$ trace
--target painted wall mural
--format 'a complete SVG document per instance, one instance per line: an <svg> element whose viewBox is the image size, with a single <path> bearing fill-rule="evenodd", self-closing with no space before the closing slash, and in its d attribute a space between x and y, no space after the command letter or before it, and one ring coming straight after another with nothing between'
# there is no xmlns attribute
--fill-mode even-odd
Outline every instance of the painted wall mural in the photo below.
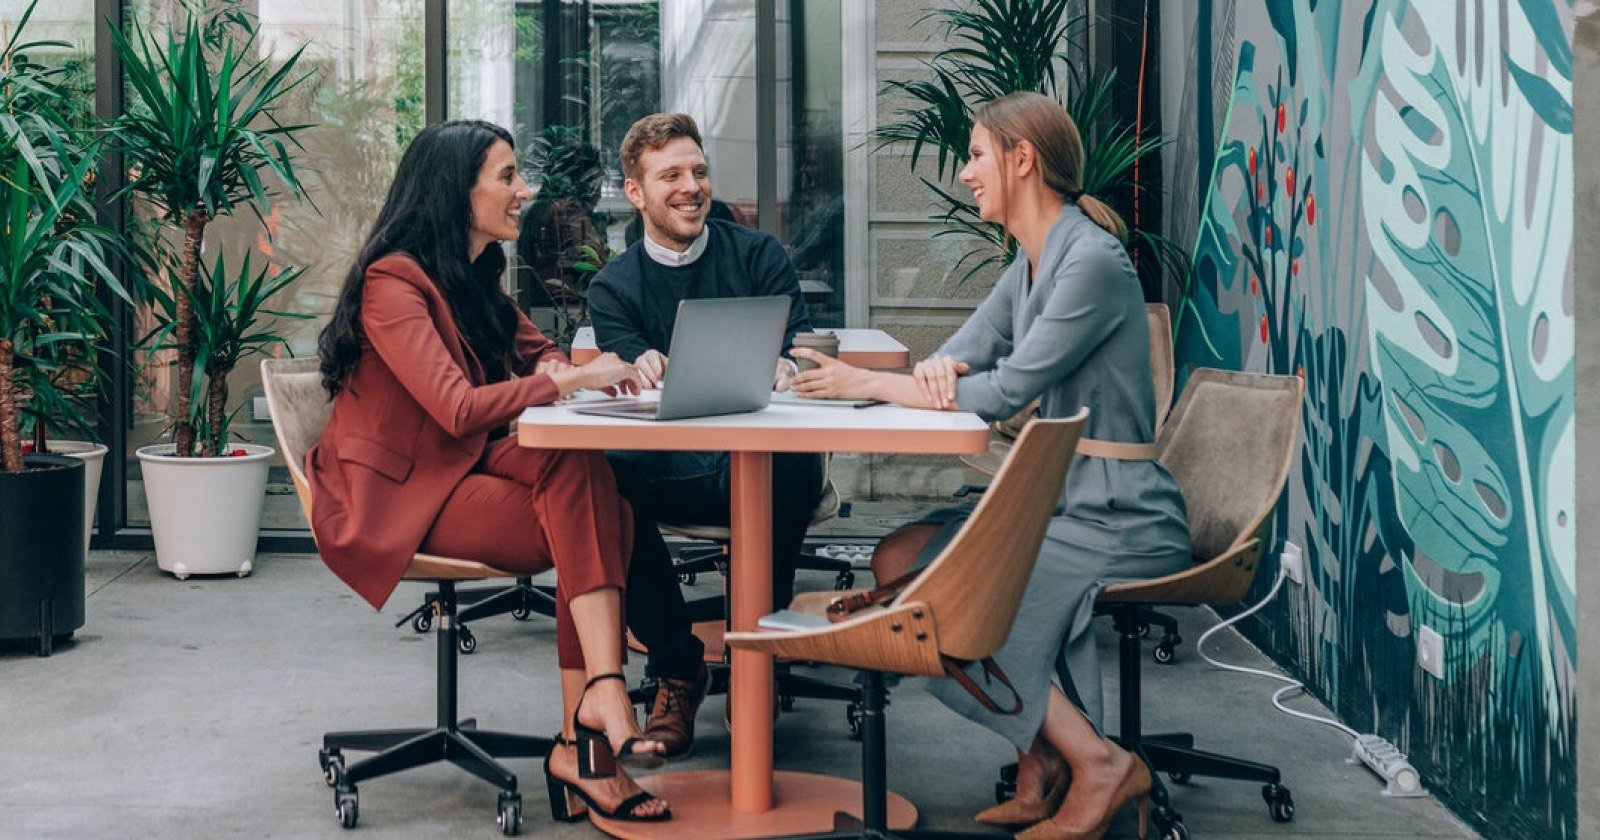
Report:
<svg viewBox="0 0 1600 840"><path fill-rule="evenodd" d="M1283 599L1247 631L1356 727L1399 743L1440 798L1490 837L1575 837L1574 379L1571 2L1560 0L1207 0L1185 8L1196 34L1170 49L1166 66L1188 69L1186 113L1206 114L1179 129L1215 122L1216 138L1187 138L1186 152L1199 170L1195 275L1177 327L1180 364L1299 374L1307 381L1301 458L1276 524L1276 537L1305 547L1309 574L1305 597ZM1415 638L1423 625L1444 636L1445 677L1425 675L1415 664Z"/></svg>

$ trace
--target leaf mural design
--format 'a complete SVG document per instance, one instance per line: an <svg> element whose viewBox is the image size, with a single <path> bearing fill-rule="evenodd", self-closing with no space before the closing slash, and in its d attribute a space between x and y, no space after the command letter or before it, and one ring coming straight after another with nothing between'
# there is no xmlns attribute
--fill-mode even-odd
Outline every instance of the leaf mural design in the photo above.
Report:
<svg viewBox="0 0 1600 840"><path fill-rule="evenodd" d="M1541 4L1475 3L1457 5L1457 13L1419 13L1408 3L1390 0L1374 21L1373 46L1382 56L1360 172L1363 210L1375 261L1366 284L1372 362L1384 386L1384 408L1398 512L1416 544L1406 566L1413 619L1447 632L1450 674L1461 676L1481 662L1502 663L1531 648L1539 659L1536 686L1548 721L1560 721L1574 656L1574 321L1571 303L1572 137L1551 97L1571 106L1571 56L1554 54L1551 45L1568 43L1558 16L1528 13ZM1516 699L1497 690L1487 702L1498 708ZM1537 90L1521 81L1520 71L1531 71L1542 80Z"/></svg>

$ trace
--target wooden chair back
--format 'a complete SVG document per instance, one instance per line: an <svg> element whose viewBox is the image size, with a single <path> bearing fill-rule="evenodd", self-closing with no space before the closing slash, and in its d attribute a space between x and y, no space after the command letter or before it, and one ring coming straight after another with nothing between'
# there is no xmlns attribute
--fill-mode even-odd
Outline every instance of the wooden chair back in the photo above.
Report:
<svg viewBox="0 0 1600 840"><path fill-rule="evenodd" d="M1266 525L1277 504L1297 451L1304 383L1297 377L1202 369L1193 372L1158 442L1159 458L1177 481L1184 496L1196 565L1170 576L1108 587L1100 597L1100 601L1183 604L1232 604L1245 597L1255 577Z"/></svg>
<svg viewBox="0 0 1600 840"><path fill-rule="evenodd" d="M899 596L899 601L926 603L937 625L940 652L959 659L974 660L991 655L1006 639L1051 517L1058 506L1067 471L1089 412L1084 408L1070 419L1036 419L1024 428L1008 458L966 522L942 552Z"/></svg>
<svg viewBox="0 0 1600 840"><path fill-rule="evenodd" d="M1175 386L1175 365L1171 316L1169 308L1164 303L1145 303L1149 330L1150 365L1154 387L1155 431L1159 436L1172 405Z"/></svg>
<svg viewBox="0 0 1600 840"><path fill-rule="evenodd" d="M283 455L304 513L309 521L311 514L311 497L303 466L306 453L318 440L331 415L332 403L322 386L319 362L315 357L299 359L265 359L260 364L263 388L279 450Z"/></svg>
<svg viewBox="0 0 1600 840"><path fill-rule="evenodd" d="M725 638L730 647L767 652L780 657L885 672L937 676L944 673L940 654L973 661L993 654L1007 637L1051 517L1060 500L1064 480L1089 410L1085 409L1069 419L1037 419L1027 425L993 483L959 532L934 561L889 605L865 609L840 622L802 630L729 632Z"/></svg>

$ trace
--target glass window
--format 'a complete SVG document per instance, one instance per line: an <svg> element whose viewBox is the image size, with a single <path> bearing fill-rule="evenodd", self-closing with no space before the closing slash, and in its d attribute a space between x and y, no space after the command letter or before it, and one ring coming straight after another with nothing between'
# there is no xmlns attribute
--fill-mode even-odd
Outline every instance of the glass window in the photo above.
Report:
<svg viewBox="0 0 1600 840"><path fill-rule="evenodd" d="M740 222L757 225L755 0L708 3L691 0L449 0L449 116L495 120L513 131L528 181L540 195L528 209L508 284L540 325L565 340L583 318L582 296L592 260L583 248L617 251L638 240L642 226L623 193L618 149L624 134L637 118L659 111L683 111L697 118L712 171L713 194ZM779 236L789 247L817 324L843 325L843 240L840 0L789 0L778 5L777 135Z"/></svg>
<svg viewBox="0 0 1600 840"><path fill-rule="evenodd" d="M257 56L280 62L303 45L307 47L297 67L315 75L297 91L281 121L315 126L297 135L305 148L292 150L297 172L309 195L305 202L280 195L262 222L246 206L207 227L204 260L223 254L233 267L249 252L253 265L294 266L306 271L272 308L314 315L312 320L279 320L276 329L296 357L315 356L317 336L331 310L338 290L385 196L401 151L424 123L423 72L423 0L344 0L313 4L302 0L209 0L203 5L207 19L221 26L232 25L227 15L239 13L257 30ZM164 357L143 354L135 389L133 425L126 445L130 471L127 522L134 527L148 522L134 450L153 442L163 442L171 373ZM238 411L232 427L236 438L270 444L274 438L269 422L254 411L260 393L257 359L246 359L230 377L228 411ZM283 468L274 466L262 528L306 528ZM161 34L181 26L183 5L177 0L132 0L127 13ZM134 207L133 216L149 221L148 208Z"/></svg>

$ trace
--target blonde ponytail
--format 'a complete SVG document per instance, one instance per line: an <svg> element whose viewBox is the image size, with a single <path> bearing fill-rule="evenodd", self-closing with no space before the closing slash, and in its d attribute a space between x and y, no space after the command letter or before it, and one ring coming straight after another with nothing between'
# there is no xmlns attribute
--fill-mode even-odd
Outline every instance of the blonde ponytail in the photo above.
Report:
<svg viewBox="0 0 1600 840"><path fill-rule="evenodd" d="M1126 242L1129 234L1126 224L1119 214L1108 205L1099 199L1088 194L1080 194L1076 200L1078 207L1094 222L1117 238L1121 242Z"/></svg>

